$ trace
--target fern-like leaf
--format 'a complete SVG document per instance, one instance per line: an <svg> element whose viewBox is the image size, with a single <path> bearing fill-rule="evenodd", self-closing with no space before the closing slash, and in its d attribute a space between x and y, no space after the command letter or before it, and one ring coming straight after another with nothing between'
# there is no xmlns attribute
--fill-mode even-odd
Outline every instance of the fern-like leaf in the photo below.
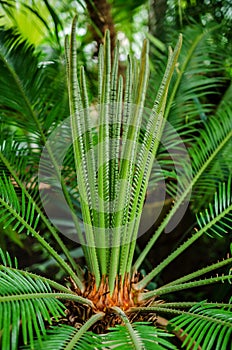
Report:
<svg viewBox="0 0 232 350"><path fill-rule="evenodd" d="M167 266L176 258L205 233L213 233L217 235L227 234L230 227L232 209L231 186L231 178L226 186L224 183L219 186L219 193L215 195L215 200L214 205L210 204L209 209L205 211L205 217L202 213L199 217L198 221L201 229L196 232L186 241L182 244L157 266L137 284L137 288L140 289L145 286ZM152 296L152 293L157 294L154 292L148 292L143 295Z"/></svg>
<svg viewBox="0 0 232 350"><path fill-rule="evenodd" d="M197 220L199 225L201 229L207 225L209 226L206 232L209 236L217 236L221 237L230 233L231 233L232 215L232 201L231 180L231 176L227 183L220 183L217 191L214 196L214 201L212 204L210 203L208 208L206 208L204 212L200 212L197 216ZM218 222L217 218L219 214L226 210L228 215L224 215L222 219Z"/></svg>
<svg viewBox="0 0 232 350"><path fill-rule="evenodd" d="M0 219L1 223L4 219L4 230L11 224L14 230L18 229L17 230L18 233L22 232L25 229L28 234L33 232L36 228L39 220L39 215L35 212L34 207L34 203L32 198L28 201L26 201L25 194L22 192L21 196L17 195L16 189L14 187L11 181L5 176L0 180L0 191L1 195L0 202L0 206L2 215Z"/></svg>
<svg viewBox="0 0 232 350"><path fill-rule="evenodd" d="M35 334L41 342L41 336L46 333L46 323L52 323L52 317L54 317L57 321L60 316L64 315L64 305L52 295L52 290L48 283L43 281L38 278L36 281L28 275L26 276L20 271L11 269L5 266L1 266L0 275L0 329L2 333L1 340L1 348L5 350L17 350L19 333L20 327L24 344L30 343L31 347L33 347Z"/></svg>
<svg viewBox="0 0 232 350"><path fill-rule="evenodd" d="M152 326L145 322L136 322L131 325L137 340L137 343L133 342L127 328L122 325L117 325L116 327L112 328L110 332L102 336L103 338L101 349L109 348L113 348L123 350L131 350L133 349L140 350L144 349L149 350L177 349L175 345L174 345L168 340L172 335L165 332L157 328Z"/></svg>
<svg viewBox="0 0 232 350"><path fill-rule="evenodd" d="M55 350L53 349L62 350L81 350L86 349L84 350L100 349L101 340L100 336L88 331L89 328L99 320L102 318L103 313L99 313L94 315L79 329L70 326L64 325L58 327L54 327L50 329L47 333L47 337L42 343L43 348L50 350ZM39 348L39 341L35 341L36 346L35 349ZM29 347L25 347L24 349L29 349Z"/></svg>
<svg viewBox="0 0 232 350"><path fill-rule="evenodd" d="M189 151L189 153L191 160L191 164L182 164L183 168L183 172L178 179L178 183L176 182L169 183L167 186L167 191L176 201L156 231L135 263L135 268L137 269L151 248L163 231L170 232L175 227L176 221L180 216L179 210L181 210L181 206L191 193L191 192L201 179L205 172L207 173L208 169L212 167L222 154L223 150L230 145L232 135L230 115L226 113L223 116L223 120L219 120L214 117L210 119L201 132L201 136L197 140Z"/></svg>
<svg viewBox="0 0 232 350"><path fill-rule="evenodd" d="M0 89L1 108L2 112L1 117L7 124L11 123L28 131L32 131L36 135L43 134L45 130L48 130L54 121L63 116L68 115L67 95L61 82L65 72L56 62L48 64L40 62L39 55L35 53L35 48L27 43L20 35L11 29L5 30L0 27L0 60L1 66ZM44 122L42 128L40 121ZM42 142L46 141L43 137Z"/></svg>
<svg viewBox="0 0 232 350"><path fill-rule="evenodd" d="M67 345L73 338L77 333L79 331L75 328L67 325L62 325L62 326L51 328L47 333L46 339L42 343L43 348L47 350L67 350ZM98 345L100 342L99 336L91 332L86 332L76 343L72 348L72 350L92 350L99 349ZM39 343L38 341L35 341L35 349L38 349ZM31 349L27 346L22 349Z"/></svg>
<svg viewBox="0 0 232 350"><path fill-rule="evenodd" d="M208 305L202 303L195 306L189 310L171 320L170 323L175 326L175 331L182 329L181 335L186 337L185 338L182 345L189 349L197 350L200 346L202 350L228 350L232 343L232 313L231 309L226 309Z"/></svg>

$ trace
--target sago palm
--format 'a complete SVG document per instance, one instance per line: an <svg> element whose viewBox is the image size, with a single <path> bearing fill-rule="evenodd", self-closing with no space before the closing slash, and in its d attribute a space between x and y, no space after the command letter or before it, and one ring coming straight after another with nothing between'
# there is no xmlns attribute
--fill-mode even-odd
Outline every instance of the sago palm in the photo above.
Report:
<svg viewBox="0 0 232 350"><path fill-rule="evenodd" d="M232 327L232 314L230 301L224 303L165 301L165 296L176 292L221 282L230 283L232 258L228 255L224 259L160 286L151 283L177 257L206 233L215 236L228 236L232 219L230 159L232 105L225 99L214 115L198 127L192 108L189 123L182 123L177 111L175 130L167 121L168 116L174 118L174 113L170 111L188 63L198 43L191 43L183 68L177 64L182 39L181 35L174 51L170 50L167 66L152 108L146 110L145 105L149 74L148 43L144 42L140 63L129 56L125 81L118 74L119 48L117 44L112 64L109 33L106 32L104 45L99 50L98 100L89 102L84 69L77 70L75 32L76 20L74 20L71 37L65 44L70 117L64 121L66 95L59 81L59 71L37 63L37 58L21 39L13 43L7 33L2 30L1 66L1 129L1 220L5 230L11 229L32 235L65 272L67 281L63 283L17 268L17 261L12 259L8 253L1 252L0 279L0 324L2 349L18 349L19 343L23 348L38 349L177 349L174 335L188 349L227 349L231 345ZM170 232L181 219L189 202L192 191L193 195L192 206L197 213L196 225L188 239L145 275L138 274L147 255L164 231ZM167 193L162 200L164 211L148 243L135 260L136 238L144 232L141 224L149 181L156 188L166 180ZM82 246L87 270L76 262L63 242L57 228ZM203 205L201 213L196 211L198 198L194 190L202 191L207 182L206 177L210 179L204 200L211 199L207 206ZM210 82L200 82L192 94L186 87L184 103L189 101ZM31 81L23 79L27 69L31 69ZM176 75L168 97L168 90L174 70ZM50 241L64 254L65 259L53 248ZM21 66L16 54L21 51ZM23 65L23 57L31 66ZM159 161L159 168L154 161L156 157ZM179 136L185 140L188 150ZM224 159L224 168L219 166ZM183 112L186 104L180 106Z"/></svg>

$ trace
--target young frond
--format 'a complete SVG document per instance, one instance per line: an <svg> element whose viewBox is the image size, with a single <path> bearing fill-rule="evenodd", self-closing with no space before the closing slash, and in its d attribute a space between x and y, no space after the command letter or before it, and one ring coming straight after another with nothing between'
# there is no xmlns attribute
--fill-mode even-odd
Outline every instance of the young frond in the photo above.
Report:
<svg viewBox="0 0 232 350"><path fill-rule="evenodd" d="M53 316L57 321L60 316L64 315L64 305L52 295L52 291L50 285L39 278L35 279L28 275L24 275L22 271L12 269L1 265L0 274L0 328L2 335L0 340L2 349L7 350L18 350L18 344L19 330L22 329L22 336L24 344L30 343L31 348L33 347L34 337L36 335L40 341L42 336L46 333L46 323L51 324Z"/></svg>
<svg viewBox="0 0 232 350"><path fill-rule="evenodd" d="M177 331L181 329L181 336L186 338L183 341L183 346L186 346L187 350L191 349L196 350L200 348L203 350L214 350L216 349L225 350L229 349L232 343L232 313L231 308L227 309L208 305L202 303L191 308L188 312L184 312L170 321L171 326L175 326L174 330Z"/></svg>

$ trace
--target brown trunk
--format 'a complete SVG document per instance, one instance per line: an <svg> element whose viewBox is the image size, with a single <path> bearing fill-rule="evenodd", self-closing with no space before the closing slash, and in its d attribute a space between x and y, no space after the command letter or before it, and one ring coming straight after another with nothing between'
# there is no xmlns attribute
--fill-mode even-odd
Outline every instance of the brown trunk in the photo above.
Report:
<svg viewBox="0 0 232 350"><path fill-rule="evenodd" d="M61 324L68 324L78 329L94 314L100 312L104 312L105 316L90 329L96 333L103 333L107 332L108 328L122 323L122 318L112 310L112 306L119 306L126 314L131 322L137 322L146 321L155 324L157 317L155 313L146 313L146 314L135 311L133 311L133 307L143 306L144 307L154 303L154 298L144 302L139 302L138 294L145 291L134 291L133 284L138 282L139 278L138 274L134 275L132 281L127 275L125 278L123 282L122 282L121 278L116 278L114 292L111 297L109 292L108 281L107 277L103 277L100 285L98 289L96 288L95 279L90 273L86 282L85 291L81 292L70 277L70 281L72 285L71 289L81 296L92 301L93 307L68 300L65 303L66 308L65 312L66 316L60 319L58 323ZM54 325L58 322L54 320Z"/></svg>
<svg viewBox="0 0 232 350"><path fill-rule="evenodd" d="M105 0L87 0L86 2L89 15L91 20L90 29L92 33L93 37L93 38L97 43L97 50L95 54L97 55L98 49L100 44L103 43L104 34L107 28L108 29L110 30L111 46L111 56L113 56L112 54L115 46L116 32L111 13L111 7L109 3Z"/></svg>
<svg viewBox="0 0 232 350"><path fill-rule="evenodd" d="M165 39L165 27L164 25L165 17L167 9L167 0L152 0L150 5L149 22L149 30L152 35L156 36L159 40L164 41Z"/></svg>

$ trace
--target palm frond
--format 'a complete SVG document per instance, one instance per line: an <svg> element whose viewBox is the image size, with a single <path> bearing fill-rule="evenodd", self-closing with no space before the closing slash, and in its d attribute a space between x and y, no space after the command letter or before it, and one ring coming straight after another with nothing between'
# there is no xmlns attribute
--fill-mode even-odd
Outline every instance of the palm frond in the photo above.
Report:
<svg viewBox="0 0 232 350"><path fill-rule="evenodd" d="M65 73L61 65L57 62L51 62L47 65L46 62L40 62L39 55L35 53L35 48L22 39L22 37L11 29L6 30L1 27L0 34L1 49L0 51L1 73L0 81L1 85L0 92L1 120L12 124L24 129L24 134L31 131L36 135L42 136L42 142L45 142L43 134L47 133L53 122L59 120L68 115L67 95L65 92L65 88L61 83ZM41 143L41 139L35 137L36 141ZM43 128L41 124L42 120L44 123Z"/></svg>
<svg viewBox="0 0 232 350"><path fill-rule="evenodd" d="M42 346L48 350L55 350L53 349L62 350L67 350L67 345L73 337L77 334L78 330L72 326L63 325L55 328L51 328L47 333L46 338L47 339L42 342ZM99 349L99 345L100 341L99 336L91 332L85 332L82 337L78 339L78 340L72 348L74 350L81 350L85 349L88 350L92 350ZM38 348L39 345L38 341L35 341L35 348ZM30 346L21 348L24 349L30 349Z"/></svg>
<svg viewBox="0 0 232 350"><path fill-rule="evenodd" d="M231 176L226 183L220 183L218 190L214 196L214 203L210 203L208 208L204 212L200 212L197 216L197 221L200 228L201 229L207 225L210 225L206 232L210 236L217 236L222 237L231 234L232 212L232 201L231 180ZM218 223L216 223L217 219L216 219L220 212L226 209L229 206L228 214L223 217Z"/></svg>
<svg viewBox="0 0 232 350"><path fill-rule="evenodd" d="M58 349L59 350L81 350L85 349L87 350L96 349L100 349L101 340L100 336L88 331L91 326L102 318L102 314L99 313L94 315L79 329L70 326L64 325L53 327L48 331L45 339L42 343L43 348L50 350ZM35 341L36 348L40 345L39 341ZM31 347L25 347L22 349L28 349Z"/></svg>
<svg viewBox="0 0 232 350"><path fill-rule="evenodd" d="M186 27L183 36L183 46L179 60L180 66L177 67L176 78L171 82L170 93L166 110L166 116L176 132L175 137L180 136L185 143L186 149L195 148L198 137L203 139L205 137L200 133L207 128L208 121L211 126L211 119L217 120L220 126L225 122L229 127L231 110L230 102L231 96L231 89L229 88L223 104L224 96L219 107L213 102L219 99L211 97L218 93L220 87L225 81L224 67L221 63L226 54L225 49L221 48L216 36L217 26L207 29L203 29L197 25ZM219 181L225 181L230 171L231 157L231 141L228 141L224 148L203 173L198 181L194 186L191 196L191 208L196 212L198 208L202 209L207 202L212 200L212 195L215 191ZM172 134L165 132L161 143L159 149L157 160L163 171L159 174L154 167L150 183L154 186L160 179L164 177L169 179L175 177L174 167L178 167L178 162L180 158L180 149L178 144L170 147L171 151L171 158L168 153L169 139L172 143ZM184 166L180 164L184 172ZM173 165L173 157L175 161ZM216 107L217 111L215 116ZM166 149L162 146L165 145Z"/></svg>
<svg viewBox="0 0 232 350"><path fill-rule="evenodd" d="M210 96L217 94L217 89L225 80L223 73L224 68L221 63L226 55L224 48L219 48L219 44L215 38L215 33L219 28L218 24L213 25L209 28L202 28L202 26L195 24L196 25L187 26L183 32L183 45L179 61L179 65L176 70L177 79L172 82L170 88L170 94L166 110L169 122L176 128L180 125L187 125L190 121L195 120L201 121L206 120L208 116L214 109L214 104ZM151 93L147 94L149 98L156 87L151 78ZM163 67L158 67L157 70L163 70ZM173 32L170 40L173 41ZM163 65L162 60L158 61ZM174 32L174 37L177 35Z"/></svg>
<svg viewBox="0 0 232 350"><path fill-rule="evenodd" d="M189 150L189 154L191 161L191 167L189 167L189 174L186 170L186 177L189 177L190 185L193 189L191 196L194 200L194 187L198 188L205 186L206 191L208 186L210 191L212 191L212 187L210 185L206 186L206 181L202 182L202 186L201 183L202 177L205 178L210 171L212 176L212 167L218 163L218 159L222 156L224 150L229 148L231 144L232 131L231 130L231 120L229 110L225 113L219 117L217 116L212 116L208 122L204 124L204 128L200 131L200 135L193 144ZM167 189L169 194L175 196L175 187L170 183ZM183 185L183 192L185 189ZM191 179L191 173L192 175L192 182Z"/></svg>
<svg viewBox="0 0 232 350"><path fill-rule="evenodd" d="M39 219L39 215L35 212L34 207L34 203L33 199L26 202L25 194L22 192L21 196L18 196L14 187L11 181L7 179L6 175L2 175L4 176L0 179L0 187L1 197L0 201L1 211L2 215L0 221L4 220L4 227L5 229L14 222L13 226L13 230L17 230L20 234L24 229L29 234L36 229Z"/></svg>
<svg viewBox="0 0 232 350"><path fill-rule="evenodd" d="M210 272L226 266L226 265L230 265L232 262L232 258L229 258L227 255L227 258L215 263L208 266L204 267L203 268L179 278L171 282L170 282L163 287L160 288L165 288L170 286L177 285L188 282L188 281L193 280ZM229 272L228 277L230 274ZM198 281L195 282L198 283Z"/></svg>
<svg viewBox="0 0 232 350"><path fill-rule="evenodd" d="M132 350L130 349L140 350L145 349L150 350L177 349L175 345L174 345L167 339L173 336L159 329L144 322L134 322L131 326L134 337L137 341L133 341L127 327L120 325L110 329L110 332L103 336L102 343L100 349L111 348L126 350Z"/></svg>
<svg viewBox="0 0 232 350"><path fill-rule="evenodd" d="M171 325L175 326L174 330L177 331L181 329L181 337L185 337L183 344L188 349L192 349L197 350L199 345L202 350L209 350L213 349L228 350L232 342L232 313L231 309L226 309L209 305L205 305L205 303L202 303L195 306L188 311L174 318L170 322Z"/></svg>
<svg viewBox="0 0 232 350"><path fill-rule="evenodd" d="M139 289L147 284L178 256L205 233L209 232L213 232L218 235L222 234L228 234L229 224L231 221L232 206L231 187L231 178L226 185L222 183L219 189L219 194L215 194L214 208L212 203L209 207L209 210L206 210L206 216L200 215L199 223L200 229L195 232L190 238L181 245L174 251L137 284L137 288ZM147 297L153 293L156 294L156 291L144 293L148 296ZM209 278L209 283L211 283L210 280Z"/></svg>
<svg viewBox="0 0 232 350"><path fill-rule="evenodd" d="M14 199L14 203L18 203L16 207L19 213L25 220L33 209L34 218L37 217L37 220L41 220L46 225L48 232L50 232L66 256L72 266L77 272L80 278L83 274L70 255L67 248L62 241L57 232L43 212L40 195L41 195L41 190L37 184L38 178L38 167L39 159L41 156L41 148L31 144L35 140L30 140L30 136L17 135L15 131L3 130L0 137L0 163L1 177L4 172L6 177L2 177L1 184L1 196L5 196L5 200L9 202ZM12 192L7 193L4 183L5 179ZM68 189L69 196L74 200L75 196L72 194L70 189ZM19 220L17 224L23 229L22 221ZM7 228L7 222L4 221L4 227ZM34 221L29 224L32 226L37 222ZM9 222L12 228L12 223ZM27 211L27 217L25 215ZM31 218L33 220L32 215Z"/></svg>
<svg viewBox="0 0 232 350"><path fill-rule="evenodd" d="M7 267L1 267L0 276L0 328L2 332L1 341L1 345L3 349L8 349L17 350L19 331L21 329L24 344L30 343L33 347L34 338L35 334L41 341L41 336L46 333L46 323L52 324L52 318L53 316L56 320L64 314L64 305L52 295L52 291L49 284L38 279L36 281L29 276L24 276L20 271L8 269Z"/></svg>
<svg viewBox="0 0 232 350"><path fill-rule="evenodd" d="M230 145L232 136L230 115L226 113L223 116L223 120L219 120L215 117L210 118L205 127L201 132L201 136L197 138L196 142L193 145L189 152L190 158L188 163L184 157L182 160L182 171L180 176L173 174L177 181L168 183L167 188L168 192L174 200L174 203L170 210L156 231L135 263L135 269L138 269L144 258L163 231L169 232L175 227L176 221L182 216L181 205L188 199L189 201L192 190L197 185L204 173L214 165L222 154L223 151Z"/></svg>
<svg viewBox="0 0 232 350"><path fill-rule="evenodd" d="M218 186L218 182L226 182L232 171L231 165L232 163L232 157L231 153L232 139L230 131L231 125L231 118L232 106L230 102L222 103L222 105L214 116L210 117L210 123L204 122L205 130L203 129L199 136L204 140L202 146L206 148L210 153L209 143L223 142L223 134L226 136L227 130L229 138L218 154L200 177L193 189L191 196L191 208L196 212L204 208L208 203L212 201L213 196ZM202 147L198 142L193 147L192 151L190 150L191 155L191 151L195 154L193 158L198 157L197 153L202 153ZM224 129L226 133L220 133L219 129Z"/></svg>
<svg viewBox="0 0 232 350"><path fill-rule="evenodd" d="M64 269L68 274L74 278L77 284L82 290L83 286L81 281L79 278L70 267L59 255L50 245L39 233L36 228L40 219L40 211L39 213L36 207L36 204L33 199L29 196L27 196L23 186L19 189L21 193L17 194L16 190L14 187L10 178L8 178L4 175L0 180L0 189L1 193L0 202L0 206L2 215L0 219L0 222L4 221L4 229L11 225L13 230L17 230L18 232L22 232L24 230L29 234L35 237L38 241L53 257ZM57 237L57 238L59 242L59 237ZM60 241L60 242L62 246L62 242Z"/></svg>
<svg viewBox="0 0 232 350"><path fill-rule="evenodd" d="M35 336L39 339L36 341L41 347L41 340L46 335L48 323L50 326L54 321L58 322L59 318L65 315L64 310L66 306L58 299L65 300L71 300L88 305L92 305L91 301L79 296L68 288L56 282L29 272L17 269L18 264L17 259L12 260L8 252L4 252L0 249L0 257L2 261L0 265L0 330L2 333L0 337L0 343L3 349L18 349L18 345L19 331L22 335L23 344L30 344L29 348L33 348ZM60 292L53 292L52 288L59 291ZM99 320L99 313L97 316Z"/></svg>
<svg viewBox="0 0 232 350"><path fill-rule="evenodd" d="M31 148L32 141L28 135L26 137L18 135L10 130L4 130L3 124L1 128L0 145L0 170L6 172L4 173L10 174L10 171L5 163L6 161L10 164L14 164L14 169L15 173L20 174L21 181L25 183L33 198L33 188L36 192L35 180L37 175L37 165L39 162L40 153L40 149L35 145Z"/></svg>

